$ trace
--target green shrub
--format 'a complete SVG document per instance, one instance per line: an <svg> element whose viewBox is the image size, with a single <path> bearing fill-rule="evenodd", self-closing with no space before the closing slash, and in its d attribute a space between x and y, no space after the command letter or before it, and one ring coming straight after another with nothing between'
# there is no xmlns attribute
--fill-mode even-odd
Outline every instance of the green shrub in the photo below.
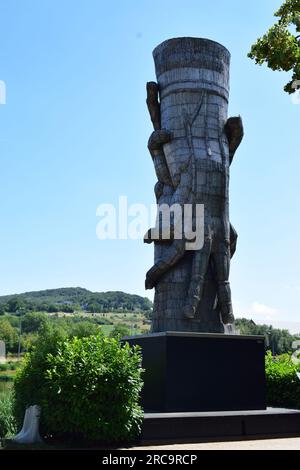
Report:
<svg viewBox="0 0 300 470"><path fill-rule="evenodd" d="M16 370L19 366L20 363L18 362L5 362L7 363L0 364L0 372L7 371L11 370L12 371Z"/></svg>
<svg viewBox="0 0 300 470"><path fill-rule="evenodd" d="M294 408L300 408L300 381L296 374L300 369L299 364L298 366L293 363L289 354L284 354L273 358L271 353L266 354L266 370L267 392L267 402L269 406L276 406Z"/></svg>
<svg viewBox="0 0 300 470"><path fill-rule="evenodd" d="M40 404L44 393L45 383L45 374L48 367L47 356L49 353L56 354L60 341L64 341L67 337L66 332L62 329L53 325L46 325L41 331L37 343L31 352L26 354L15 376L14 384L15 400L14 413L19 427L22 425L26 407L35 404Z"/></svg>
<svg viewBox="0 0 300 470"><path fill-rule="evenodd" d="M142 417L142 411L139 405L139 396L142 385L141 374L141 357L138 349L131 349L128 344L122 344L115 339L98 334L94 336L56 341L52 334L52 340L44 334L44 340L38 343L33 351L26 356L23 366L18 370L14 385L15 389L16 403L15 411L18 418L23 417L26 406L36 404L42 406L41 430L44 435L52 435L59 438L72 437L110 442L134 439L139 434Z"/></svg>
<svg viewBox="0 0 300 470"><path fill-rule="evenodd" d="M126 326L128 325L121 324L119 324L115 326L114 327L111 332L110 331L109 337L119 339L124 338L122 337L130 336L130 329Z"/></svg>
<svg viewBox="0 0 300 470"><path fill-rule="evenodd" d="M7 392L6 394L1 394L0 397L0 439L5 437L14 435L16 432L16 424L15 419L13 415L13 398L11 392Z"/></svg>
<svg viewBox="0 0 300 470"><path fill-rule="evenodd" d="M7 365L7 370L11 370L13 371L17 370L20 366L20 361L16 361L14 362L8 362Z"/></svg>
<svg viewBox="0 0 300 470"><path fill-rule="evenodd" d="M70 329L70 336L75 336L79 338L81 338L93 335L97 335L100 331L100 327L96 324L89 321L81 321L79 322L72 322Z"/></svg>

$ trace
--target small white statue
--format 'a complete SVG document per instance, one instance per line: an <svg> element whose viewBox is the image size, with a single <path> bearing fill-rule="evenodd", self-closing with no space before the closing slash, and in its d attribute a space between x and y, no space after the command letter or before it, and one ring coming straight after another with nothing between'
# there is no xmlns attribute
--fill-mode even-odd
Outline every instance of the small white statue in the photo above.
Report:
<svg viewBox="0 0 300 470"><path fill-rule="evenodd" d="M25 444L41 443L42 439L39 433L39 427L41 408L37 405L32 405L26 409L22 428L20 432L13 438L13 441L18 443Z"/></svg>

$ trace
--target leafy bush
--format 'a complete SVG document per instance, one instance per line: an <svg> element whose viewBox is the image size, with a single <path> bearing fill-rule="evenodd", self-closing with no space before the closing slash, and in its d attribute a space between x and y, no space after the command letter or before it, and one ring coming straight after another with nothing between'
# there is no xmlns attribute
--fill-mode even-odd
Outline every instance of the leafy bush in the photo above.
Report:
<svg viewBox="0 0 300 470"><path fill-rule="evenodd" d="M13 414L13 398L11 392L5 394L1 394L0 399L0 438L2 438L15 434L16 430L16 423Z"/></svg>
<svg viewBox="0 0 300 470"><path fill-rule="evenodd" d="M273 358L271 353L266 354L266 369L267 391L267 401L268 405L295 408L300 408L300 381L297 376L297 372L300 371L300 367L293 363L289 354L286 354Z"/></svg>
<svg viewBox="0 0 300 470"><path fill-rule="evenodd" d="M70 326L69 331L70 336L75 337L81 338L93 335L97 335L100 331L100 327L96 324L91 322L92 321L83 321L85 320L78 322L72 322Z"/></svg>
<svg viewBox="0 0 300 470"><path fill-rule="evenodd" d="M139 435L142 416L142 411L139 405L139 395L142 387L141 372L141 357L138 349L131 349L128 344L122 344L115 339L105 337L101 334L84 338L75 338L57 341L52 332L47 332L31 353L26 356L23 367L18 370L14 385L16 400L15 413L19 420L23 417L26 406L37 404L42 407L41 430L44 435L52 435L59 438L72 437L110 442L114 441L129 440Z"/></svg>
<svg viewBox="0 0 300 470"><path fill-rule="evenodd" d="M127 326L123 324L121 324L114 326L114 327L110 333L110 335L109 335L111 338L122 339L123 337L130 336L130 330Z"/></svg>
<svg viewBox="0 0 300 470"><path fill-rule="evenodd" d="M2 363L0 365L0 372L11 370L12 371L16 370L20 365L20 361L12 362L8 361L10 362Z"/></svg>
<svg viewBox="0 0 300 470"><path fill-rule="evenodd" d="M16 370L20 367L21 363L21 359L20 361L9 361L5 364L6 368L2 370Z"/></svg>
<svg viewBox="0 0 300 470"><path fill-rule="evenodd" d="M14 383L15 397L14 415L15 415L18 425L22 425L26 407L35 404L40 404L43 396L43 390L45 387L45 374L48 367L47 356L49 353L56 354L58 349L58 345L60 341L64 341L67 337L66 332L61 328L57 328L53 325L46 325L41 331L36 344L31 352L26 354L19 369L16 374Z"/></svg>
<svg viewBox="0 0 300 470"><path fill-rule="evenodd" d="M1 316L0 321L0 340L1 340L5 341L7 350L13 351L17 351L18 341L18 333L17 329L12 326L9 321L5 316Z"/></svg>
<svg viewBox="0 0 300 470"><path fill-rule="evenodd" d="M20 367L21 363L20 361L15 361L13 362L9 362L7 363L8 365L9 370L13 370L12 371L16 370Z"/></svg>

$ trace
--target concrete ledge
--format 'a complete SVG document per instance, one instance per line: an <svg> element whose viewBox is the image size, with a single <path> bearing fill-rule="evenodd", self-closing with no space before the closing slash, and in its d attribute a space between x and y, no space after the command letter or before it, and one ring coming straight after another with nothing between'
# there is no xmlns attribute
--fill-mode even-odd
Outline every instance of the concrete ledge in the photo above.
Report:
<svg viewBox="0 0 300 470"><path fill-rule="evenodd" d="M145 413L142 434L142 440L143 444L181 442L185 441L194 442L202 442L222 440L236 440L253 438L257 439L262 438L296 436L300 436L300 410L269 408L266 410L259 410L227 412L164 413Z"/></svg>

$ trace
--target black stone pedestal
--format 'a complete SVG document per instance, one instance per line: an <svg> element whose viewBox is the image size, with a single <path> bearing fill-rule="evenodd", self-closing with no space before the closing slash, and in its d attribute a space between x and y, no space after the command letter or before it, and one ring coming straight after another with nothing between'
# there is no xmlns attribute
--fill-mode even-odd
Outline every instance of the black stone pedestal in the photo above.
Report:
<svg viewBox="0 0 300 470"><path fill-rule="evenodd" d="M144 373L144 387L142 395L142 406L146 412L160 412L158 413L254 410L266 410L265 388L264 345L264 337L258 336L247 336L212 334L167 332L126 338L131 345L138 345L142 347Z"/></svg>
<svg viewBox="0 0 300 470"><path fill-rule="evenodd" d="M252 439L279 438L285 437L300 436L300 410L267 408L266 410L207 412L179 413L151 413L145 414L142 431L141 441L145 444L153 444L188 442L198 442Z"/></svg>

